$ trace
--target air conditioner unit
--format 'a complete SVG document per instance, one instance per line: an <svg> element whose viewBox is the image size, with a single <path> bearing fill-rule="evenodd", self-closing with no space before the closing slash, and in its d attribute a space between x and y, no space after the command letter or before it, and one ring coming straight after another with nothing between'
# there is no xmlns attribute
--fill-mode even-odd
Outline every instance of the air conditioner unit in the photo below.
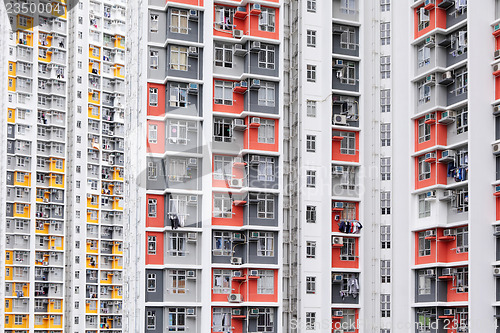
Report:
<svg viewBox="0 0 500 333"><path fill-rule="evenodd" d="M342 166L334 166L332 170L332 175L342 175L344 172L344 167Z"/></svg>
<svg viewBox="0 0 500 333"><path fill-rule="evenodd" d="M333 236L332 239L332 245L343 245L343 237L337 237Z"/></svg>
<svg viewBox="0 0 500 333"><path fill-rule="evenodd" d="M188 93L191 94L196 94L198 91L198 84L196 83L189 83L188 88Z"/></svg>
<svg viewBox="0 0 500 333"><path fill-rule="evenodd" d="M434 190L426 192L426 199L435 199L436 197L436 190Z"/></svg>
<svg viewBox="0 0 500 333"><path fill-rule="evenodd" d="M341 310L337 310L333 312L333 316L338 317L343 317L343 311Z"/></svg>
<svg viewBox="0 0 500 333"><path fill-rule="evenodd" d="M197 21L198 19L198 11L196 10L190 10L189 13L188 19L192 21Z"/></svg>
<svg viewBox="0 0 500 333"><path fill-rule="evenodd" d="M441 118L439 121L439 123L448 124L454 122L456 117L456 112L452 110L448 110L441 113Z"/></svg>
<svg viewBox="0 0 500 333"><path fill-rule="evenodd" d="M435 229L430 229L432 230L426 230L425 233L425 237L434 237L436 236L436 232Z"/></svg>
<svg viewBox="0 0 500 333"><path fill-rule="evenodd" d="M250 89L259 89L260 87L260 83L261 85L260 79L251 79L250 84Z"/></svg>
<svg viewBox="0 0 500 333"><path fill-rule="evenodd" d="M500 50L495 50L494 53L494 58L496 59L500 58Z"/></svg>
<svg viewBox="0 0 500 333"><path fill-rule="evenodd" d="M425 270L425 275L428 276L435 276L435 269L429 269Z"/></svg>
<svg viewBox="0 0 500 333"><path fill-rule="evenodd" d="M443 200L450 200L454 197L455 193L453 190L445 190L443 193L442 201Z"/></svg>
<svg viewBox="0 0 500 333"><path fill-rule="evenodd" d="M246 130L246 125L244 119L234 119L232 123L232 126L233 130L239 131L243 131Z"/></svg>
<svg viewBox="0 0 500 333"><path fill-rule="evenodd" d="M232 312L232 316L239 316L243 315L243 310L240 308L233 308L231 314Z"/></svg>
<svg viewBox="0 0 500 333"><path fill-rule="evenodd" d="M234 241L244 241L244 238L242 233L237 232L233 232L231 236L231 240Z"/></svg>
<svg viewBox="0 0 500 333"><path fill-rule="evenodd" d="M23 235L23 240L29 240L29 236L25 235L24 237Z"/></svg>
<svg viewBox="0 0 500 333"><path fill-rule="evenodd" d="M428 75L425 79L425 82L424 83L428 85L432 85L435 84L435 76L434 74L430 74L432 75Z"/></svg>
<svg viewBox="0 0 500 333"><path fill-rule="evenodd" d="M186 271L186 277L189 278L195 278L196 276L196 271L194 270L190 270Z"/></svg>
<svg viewBox="0 0 500 333"><path fill-rule="evenodd" d="M241 271L237 270L238 271L233 271L232 273L232 277L242 277L243 275Z"/></svg>
<svg viewBox="0 0 500 333"><path fill-rule="evenodd" d="M261 9L261 5L259 4L252 4L251 7L251 11L257 12L258 10L260 14Z"/></svg>
<svg viewBox="0 0 500 333"><path fill-rule="evenodd" d="M197 238L197 233L193 232L191 232L187 234L187 240L190 241L195 241Z"/></svg>
<svg viewBox="0 0 500 333"><path fill-rule="evenodd" d="M454 274L454 269L452 268L443 268L442 273L442 275L446 276L450 276Z"/></svg>
<svg viewBox="0 0 500 333"><path fill-rule="evenodd" d="M500 67L499 64L495 64L493 67L493 72L495 72L499 71Z"/></svg>
<svg viewBox="0 0 500 333"><path fill-rule="evenodd" d="M257 308L252 308L248 310L248 314L252 316L257 316L259 313L259 309Z"/></svg>
<svg viewBox="0 0 500 333"><path fill-rule="evenodd" d="M233 54L236 56L245 56L247 52L247 50L242 47L244 46L240 44L236 44L234 45Z"/></svg>
<svg viewBox="0 0 500 333"><path fill-rule="evenodd" d="M240 294L229 294L228 297L228 302L233 303L241 303L242 301L242 295Z"/></svg>
<svg viewBox="0 0 500 333"><path fill-rule="evenodd" d="M441 74L441 79L439 83L442 84L447 85L453 82L454 81L454 77L452 72L451 71L447 71Z"/></svg>
<svg viewBox="0 0 500 333"><path fill-rule="evenodd" d="M191 166L196 166L197 164L197 158L189 158L188 161L188 165Z"/></svg>
<svg viewBox="0 0 500 333"><path fill-rule="evenodd" d="M249 239L254 240L260 239L259 238L259 232L258 232L253 231L249 233Z"/></svg>
<svg viewBox="0 0 500 333"><path fill-rule="evenodd" d="M252 41L250 45L250 50L253 52L257 52L261 50L261 42L257 41Z"/></svg>
<svg viewBox="0 0 500 333"><path fill-rule="evenodd" d="M230 182L230 187L233 188L242 188L243 186L243 179L236 178L232 178Z"/></svg>
<svg viewBox="0 0 500 333"><path fill-rule="evenodd" d="M347 125L347 116L345 115L341 115L337 114L332 117L334 117L333 122L336 125Z"/></svg>
<svg viewBox="0 0 500 333"><path fill-rule="evenodd" d="M187 308L186 311L186 315L189 316L195 316L196 313L195 308Z"/></svg>
<svg viewBox="0 0 500 333"><path fill-rule="evenodd" d="M430 36L426 38L425 42L425 46L430 47L434 47L435 45L435 36Z"/></svg>
<svg viewBox="0 0 500 333"><path fill-rule="evenodd" d="M243 30L235 30L237 29L233 30L233 37L236 38L242 38L243 36Z"/></svg>
<svg viewBox="0 0 500 333"><path fill-rule="evenodd" d="M455 150L450 149L448 150L444 150L441 155L440 162L447 161L454 161L455 159L456 154Z"/></svg>
<svg viewBox="0 0 500 333"><path fill-rule="evenodd" d="M231 260L231 264L236 265L241 265L242 263L242 258L240 257L232 257Z"/></svg>
<svg viewBox="0 0 500 333"><path fill-rule="evenodd" d="M344 207L344 203L342 202L335 202L334 204L334 208L341 209L345 208Z"/></svg>
<svg viewBox="0 0 500 333"><path fill-rule="evenodd" d="M444 316L454 316L455 312L455 310L453 309L444 309Z"/></svg>
<svg viewBox="0 0 500 333"><path fill-rule="evenodd" d="M492 145L493 150L493 154L495 155L499 155L500 153L500 143L497 143Z"/></svg>
<svg viewBox="0 0 500 333"><path fill-rule="evenodd" d="M339 59L337 59L333 62L332 67L335 69L342 69L344 67L344 63L343 60Z"/></svg>
<svg viewBox="0 0 500 333"><path fill-rule="evenodd" d="M190 57L198 57L198 48L194 46L190 46L188 49L188 53Z"/></svg>
<svg viewBox="0 0 500 333"><path fill-rule="evenodd" d="M426 153L425 156L426 161L428 159L435 159L436 157L436 153L434 152L429 152L431 153Z"/></svg>
<svg viewBox="0 0 500 333"><path fill-rule="evenodd" d="M493 272L494 276L499 277L500 277L500 267L494 267Z"/></svg>
<svg viewBox="0 0 500 333"><path fill-rule="evenodd" d="M248 275L254 277L258 277L259 275L258 270L249 270L248 273Z"/></svg>
<svg viewBox="0 0 500 333"><path fill-rule="evenodd" d="M332 281L334 283L341 283L343 279L343 278L342 274L334 274Z"/></svg>
<svg viewBox="0 0 500 333"><path fill-rule="evenodd" d="M31 192L30 191L30 189L28 188L24 188L24 192L27 193Z"/></svg>
<svg viewBox="0 0 500 333"><path fill-rule="evenodd" d="M250 158L250 159L249 163L252 164L259 164L260 162L260 156L258 155L252 155Z"/></svg>
<svg viewBox="0 0 500 333"><path fill-rule="evenodd" d="M447 237L450 236L456 236L456 229L445 229L443 232L443 236Z"/></svg>

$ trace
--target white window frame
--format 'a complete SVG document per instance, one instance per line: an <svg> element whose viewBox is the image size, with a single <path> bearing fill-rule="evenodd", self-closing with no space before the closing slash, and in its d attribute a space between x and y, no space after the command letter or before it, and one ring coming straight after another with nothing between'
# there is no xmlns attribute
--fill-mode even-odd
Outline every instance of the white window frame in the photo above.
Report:
<svg viewBox="0 0 500 333"><path fill-rule="evenodd" d="M275 32L275 18L276 14L274 8L263 7L259 16L259 30L262 31L271 32Z"/></svg>
<svg viewBox="0 0 500 333"><path fill-rule="evenodd" d="M189 30L188 10L174 9L172 9L171 16L170 28L170 32L175 33L188 34Z"/></svg>
<svg viewBox="0 0 500 333"><path fill-rule="evenodd" d="M229 105L233 105L233 83L229 81L215 80L214 85L214 104Z"/></svg>
<svg viewBox="0 0 500 333"><path fill-rule="evenodd" d="M275 142L275 120L271 119L262 119L261 117L260 125L258 128L258 143L274 144Z"/></svg>
<svg viewBox="0 0 500 333"><path fill-rule="evenodd" d="M158 126L154 124L150 124L149 126L148 124L148 142L154 144L158 143L157 142Z"/></svg>
<svg viewBox="0 0 500 333"><path fill-rule="evenodd" d="M307 29L306 34L306 42L308 47L316 47L316 30L313 30Z"/></svg>
<svg viewBox="0 0 500 333"><path fill-rule="evenodd" d="M230 44L217 42L215 43L214 44L214 65L218 67L231 68L233 67L233 48L232 44Z"/></svg>
<svg viewBox="0 0 500 333"><path fill-rule="evenodd" d="M275 270L266 269L264 270L258 270L258 274L259 278L257 281L257 294L274 294L275 290L274 286L275 278Z"/></svg>
<svg viewBox="0 0 500 333"><path fill-rule="evenodd" d="M275 58L276 54L275 50L275 46L270 44L263 44L258 54L258 67L264 69L274 70L275 68Z"/></svg>
<svg viewBox="0 0 500 333"><path fill-rule="evenodd" d="M260 257L274 257L275 250L274 241L274 234L271 232L259 232L259 234L257 242L257 256Z"/></svg>
<svg viewBox="0 0 500 333"><path fill-rule="evenodd" d="M232 201L230 196L226 194L220 193L215 193L213 197L213 217L216 218L232 218L233 213L232 212Z"/></svg>
<svg viewBox="0 0 500 333"><path fill-rule="evenodd" d="M170 57L169 68L172 70L188 71L189 67L190 67L188 63L188 47L184 46L176 45L172 45L170 48Z"/></svg>
<svg viewBox="0 0 500 333"><path fill-rule="evenodd" d="M263 106L274 107L275 105L276 94L275 83L273 82L261 82L261 85L258 91L258 104L259 106Z"/></svg>

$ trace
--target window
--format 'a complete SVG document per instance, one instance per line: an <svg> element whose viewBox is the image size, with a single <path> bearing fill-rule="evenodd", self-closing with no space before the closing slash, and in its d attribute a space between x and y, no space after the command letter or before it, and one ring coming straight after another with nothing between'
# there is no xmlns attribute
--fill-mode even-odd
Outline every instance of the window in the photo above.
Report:
<svg viewBox="0 0 500 333"><path fill-rule="evenodd" d="M459 253L463 253L468 252L468 227L462 227L456 229L456 252Z"/></svg>
<svg viewBox="0 0 500 333"><path fill-rule="evenodd" d="M307 100L307 104L306 102L307 108L307 116L310 117L316 117L316 101L311 100Z"/></svg>
<svg viewBox="0 0 500 333"><path fill-rule="evenodd" d="M387 147L391 145L391 124L389 123L384 123L382 124L381 125L381 145L382 147L387 146Z"/></svg>
<svg viewBox="0 0 500 333"><path fill-rule="evenodd" d="M456 123L456 127L457 135L468 131L468 111L467 107L457 110Z"/></svg>
<svg viewBox="0 0 500 333"><path fill-rule="evenodd" d="M425 270L420 270L418 273L418 295L430 295L431 293L431 276L427 275Z"/></svg>
<svg viewBox="0 0 500 333"><path fill-rule="evenodd" d="M258 91L258 105L263 106L275 107L275 83L273 82L261 82L261 85Z"/></svg>
<svg viewBox="0 0 500 333"><path fill-rule="evenodd" d="M458 293L467 293L468 291L468 267L458 267L460 268L456 268L455 279L453 279L452 288L452 290L455 290L457 294Z"/></svg>
<svg viewBox="0 0 500 333"><path fill-rule="evenodd" d="M467 36L467 31L465 30L461 30L451 34L451 42L450 49L452 50L450 53L452 57L457 57L463 55L466 51L467 53L467 43L468 45Z"/></svg>
<svg viewBox="0 0 500 333"><path fill-rule="evenodd" d="M391 200L390 195L391 197L391 192L389 191L382 191L384 192L380 192L381 204L381 214L383 215L387 215L391 213Z"/></svg>
<svg viewBox="0 0 500 333"><path fill-rule="evenodd" d="M316 136L314 135L306 135L306 148L307 152L316 152Z"/></svg>
<svg viewBox="0 0 500 333"><path fill-rule="evenodd" d="M390 317L391 315L390 313L391 311L390 294L382 294L380 295L381 299L381 317Z"/></svg>
<svg viewBox="0 0 500 333"><path fill-rule="evenodd" d="M307 81L310 82L316 82L316 66L314 65L308 64L307 67Z"/></svg>
<svg viewBox="0 0 500 333"><path fill-rule="evenodd" d="M381 79L390 78L391 74L390 63L391 65L391 57L389 56L381 56L380 59L380 65Z"/></svg>
<svg viewBox="0 0 500 333"><path fill-rule="evenodd" d="M159 32L158 31L158 24L159 16L154 14L151 14L150 17L150 32L155 33Z"/></svg>
<svg viewBox="0 0 500 333"><path fill-rule="evenodd" d="M215 27L216 29L227 30L233 30L233 19L235 12L235 8L231 7L227 7L217 6L215 8Z"/></svg>
<svg viewBox="0 0 500 333"><path fill-rule="evenodd" d="M156 274L152 273L148 273L150 274L147 274L147 291L150 292L156 292Z"/></svg>
<svg viewBox="0 0 500 333"><path fill-rule="evenodd" d="M178 120L171 120L168 126L169 130L168 135L168 142L174 144L179 144L186 145L188 142L187 134L188 130L188 126L186 121Z"/></svg>
<svg viewBox="0 0 500 333"><path fill-rule="evenodd" d="M168 308L169 315L168 320L168 331L171 332L185 332L186 330L186 325L185 327L186 319L186 312L185 308Z"/></svg>
<svg viewBox="0 0 500 333"><path fill-rule="evenodd" d="M259 236L257 242L257 256L269 257L273 257L274 255L274 236L272 232L259 232Z"/></svg>
<svg viewBox="0 0 500 333"><path fill-rule="evenodd" d="M316 31L314 30L307 30L306 35L307 46L310 47L316 47Z"/></svg>
<svg viewBox="0 0 500 333"><path fill-rule="evenodd" d="M156 328L156 313L153 311L147 311L147 317L146 322L148 331L149 330L155 330Z"/></svg>
<svg viewBox="0 0 500 333"><path fill-rule="evenodd" d="M220 231L214 231L213 238L213 249L212 251L214 256L228 256L232 254L231 232L225 231L224 232Z"/></svg>
<svg viewBox="0 0 500 333"><path fill-rule="evenodd" d="M260 332L273 332L274 330L274 310L271 308L259 308L259 313L257 317L257 330Z"/></svg>
<svg viewBox="0 0 500 333"><path fill-rule="evenodd" d="M257 199L258 197L257 210L257 218L262 219L274 219L274 195L272 194L258 194Z"/></svg>
<svg viewBox="0 0 500 333"><path fill-rule="evenodd" d="M260 68L274 70L275 68L275 46L273 45L267 44L263 44L258 54L258 67Z"/></svg>
<svg viewBox="0 0 500 333"><path fill-rule="evenodd" d="M149 127L148 142L151 143L156 144L157 142L157 132L158 126L156 125L149 125Z"/></svg>
<svg viewBox="0 0 500 333"><path fill-rule="evenodd" d="M456 190L456 193L452 199L451 205L454 210L458 213L467 212L468 210L468 192L467 188L463 188L459 190Z"/></svg>
<svg viewBox="0 0 500 333"><path fill-rule="evenodd" d="M185 250L187 238L185 233L180 233L174 232L169 234L169 252L170 256L174 256L178 257L185 256L186 254L186 250Z"/></svg>
<svg viewBox="0 0 500 333"><path fill-rule="evenodd" d="M425 238L425 231L423 232L419 232L418 234L418 238L419 256L430 256L431 254L431 240Z"/></svg>
<svg viewBox="0 0 500 333"><path fill-rule="evenodd" d="M231 292L231 285L232 271L230 270L214 269L213 274L213 293L216 294L230 294Z"/></svg>
<svg viewBox="0 0 500 333"><path fill-rule="evenodd" d="M274 157L263 157L261 156L259 161L258 168L258 180L261 181L275 181L275 161Z"/></svg>
<svg viewBox="0 0 500 333"><path fill-rule="evenodd" d="M427 141L431 139L431 128L430 124L425 124L425 118L422 118L418 120L418 129L419 143L421 143Z"/></svg>
<svg viewBox="0 0 500 333"><path fill-rule="evenodd" d="M389 260L382 260L380 261L381 273L381 282L384 283L390 283L391 281L391 261Z"/></svg>
<svg viewBox="0 0 500 333"><path fill-rule="evenodd" d="M380 23L380 43L383 45L390 45L391 43L391 22L383 22L385 23Z"/></svg>
<svg viewBox="0 0 500 333"><path fill-rule="evenodd" d="M309 294L315 294L316 292L316 277L311 276L307 276L306 279L306 293Z"/></svg>
<svg viewBox="0 0 500 333"><path fill-rule="evenodd" d="M14 325L22 325L23 323L24 315L15 315L14 318Z"/></svg>
<svg viewBox="0 0 500 333"><path fill-rule="evenodd" d="M171 46L170 53L170 69L175 70L187 71L188 69L188 51L187 47L179 46Z"/></svg>
<svg viewBox="0 0 500 333"><path fill-rule="evenodd" d="M230 156L215 155L214 158L214 170L213 175L214 179L219 180L228 180L232 178L232 174L233 158Z"/></svg>
<svg viewBox="0 0 500 333"><path fill-rule="evenodd" d="M148 179L151 180L156 180L157 178L157 164L153 162L148 162Z"/></svg>
<svg viewBox="0 0 500 333"><path fill-rule="evenodd" d="M429 11L422 7L421 7L417 9L417 13L419 25L418 26L418 31L420 31L426 28L430 25L430 20Z"/></svg>
<svg viewBox="0 0 500 333"><path fill-rule="evenodd" d="M311 188L315 188L316 182L316 171L311 170L307 170L306 173L306 186Z"/></svg>
<svg viewBox="0 0 500 333"><path fill-rule="evenodd" d="M219 142L232 142L233 133L232 130L232 120L228 118L214 118L214 141Z"/></svg>
<svg viewBox="0 0 500 333"><path fill-rule="evenodd" d="M275 9L271 8L262 8L261 13L259 17L259 30L264 31L270 32L274 32L275 30Z"/></svg>
<svg viewBox="0 0 500 333"><path fill-rule="evenodd" d="M171 84L170 87L170 92L169 103L170 107L187 107L188 103L187 90L187 86L184 84Z"/></svg>
<svg viewBox="0 0 500 333"><path fill-rule="evenodd" d="M431 95L431 88L430 86L425 84L425 79L424 81L420 81L418 84L418 93L419 97L418 102L419 105L424 104L430 101Z"/></svg>
<svg viewBox="0 0 500 333"><path fill-rule="evenodd" d="M306 312L306 330L315 330L316 328L316 313L314 312Z"/></svg>
<svg viewBox="0 0 500 333"><path fill-rule="evenodd" d="M357 13L356 6L356 0L341 0L340 3L340 9L341 13L348 14L355 14Z"/></svg>
<svg viewBox="0 0 500 333"><path fill-rule="evenodd" d="M156 236L148 236L148 254L151 255L156 255Z"/></svg>
<svg viewBox="0 0 500 333"><path fill-rule="evenodd" d="M274 270L258 270L259 279L257 281L257 294L274 294Z"/></svg>
<svg viewBox="0 0 500 333"><path fill-rule="evenodd" d="M390 180L391 178L391 157L383 157L381 158L380 159L380 164L381 180Z"/></svg>
<svg viewBox="0 0 500 333"><path fill-rule="evenodd" d="M316 242L314 241L306 241L306 258L315 258L316 252Z"/></svg>
<svg viewBox="0 0 500 333"><path fill-rule="evenodd" d="M420 333L431 332L432 328L436 327L437 325L436 320L436 316L435 311L434 311L425 310L421 312L417 312L417 318L418 318L416 323L417 333Z"/></svg>
<svg viewBox="0 0 500 333"><path fill-rule="evenodd" d="M341 247L340 256L340 260L345 261L353 261L356 259L355 246L355 239L353 238L345 238L344 236L343 241L343 246Z"/></svg>
<svg viewBox="0 0 500 333"><path fill-rule="evenodd" d="M275 140L275 121L270 119L261 119L260 124L258 128L258 142L261 143L274 144ZM259 94L260 96L260 92L259 90Z"/></svg>
<svg viewBox="0 0 500 333"><path fill-rule="evenodd" d="M158 69L159 59L159 55L158 51L150 51L150 69Z"/></svg>
<svg viewBox="0 0 500 333"><path fill-rule="evenodd" d="M215 43L214 48L215 52L214 57L215 66L228 68L232 68L232 60L233 54L232 45L230 44L219 43Z"/></svg>
<svg viewBox="0 0 500 333"><path fill-rule="evenodd" d="M232 218L232 203L231 199L229 195L223 194L214 194L213 205L214 205L213 210L213 217L216 218Z"/></svg>
<svg viewBox="0 0 500 333"><path fill-rule="evenodd" d="M418 195L418 208L419 218L423 218L428 217L430 216L431 210L430 202L427 200L426 199L427 195L424 193Z"/></svg>
<svg viewBox="0 0 500 333"><path fill-rule="evenodd" d="M423 156L418 157L418 169L419 181L430 179L431 175L431 167L430 163L425 162L425 155L421 155Z"/></svg>
<svg viewBox="0 0 500 333"><path fill-rule="evenodd" d="M426 46L420 46L417 50L418 67L420 68L430 64L430 48Z"/></svg>
<svg viewBox="0 0 500 333"><path fill-rule="evenodd" d="M185 294L186 292L186 271L184 270L175 270L175 269L169 271L169 280L170 288L169 292L173 294Z"/></svg>
<svg viewBox="0 0 500 333"><path fill-rule="evenodd" d="M225 81L217 80L214 83L214 104L232 105L233 103L233 83L229 81Z"/></svg>
<svg viewBox="0 0 500 333"><path fill-rule="evenodd" d="M390 0L382 0L380 1L381 7L381 12L385 12L390 11Z"/></svg>
<svg viewBox="0 0 500 333"><path fill-rule="evenodd" d="M227 308L213 307L212 318L212 332L232 332L231 315L231 308Z"/></svg>
<svg viewBox="0 0 500 333"><path fill-rule="evenodd" d="M148 217L156 218L157 216L157 200L155 199L148 199Z"/></svg>
<svg viewBox="0 0 500 333"><path fill-rule="evenodd" d="M335 28L339 28L342 32L340 36L340 48L343 49L352 50L356 50L358 45L357 42L356 35L356 31L354 28L345 26L339 26Z"/></svg>
<svg viewBox="0 0 500 333"><path fill-rule="evenodd" d="M316 0L307 0L307 11L310 12L316 12Z"/></svg>
<svg viewBox="0 0 500 333"><path fill-rule="evenodd" d="M458 96L467 92L468 82L468 74L466 66L465 68L460 69L455 71L455 79L454 84L455 82L455 87L454 92L456 96Z"/></svg>
<svg viewBox="0 0 500 333"><path fill-rule="evenodd" d="M315 223L316 221L316 206L308 206L310 205L306 206L306 222L309 223Z"/></svg>
<svg viewBox="0 0 500 333"><path fill-rule="evenodd" d="M188 34L188 11L186 10L173 9L171 13L171 23L170 30L173 34L174 33Z"/></svg>
<svg viewBox="0 0 500 333"><path fill-rule="evenodd" d="M356 67L354 62L345 62L344 60L344 66L340 71L340 82L343 84L351 85L355 85L357 80L356 79Z"/></svg>
<svg viewBox="0 0 500 333"><path fill-rule="evenodd" d="M149 105L152 106L158 106L158 89L156 88L150 88L149 91Z"/></svg>
<svg viewBox="0 0 500 333"><path fill-rule="evenodd" d="M332 134L335 136L339 136L343 137L341 144L340 152L341 154L354 155L356 154L356 140L355 133L353 132L344 132L336 131Z"/></svg>

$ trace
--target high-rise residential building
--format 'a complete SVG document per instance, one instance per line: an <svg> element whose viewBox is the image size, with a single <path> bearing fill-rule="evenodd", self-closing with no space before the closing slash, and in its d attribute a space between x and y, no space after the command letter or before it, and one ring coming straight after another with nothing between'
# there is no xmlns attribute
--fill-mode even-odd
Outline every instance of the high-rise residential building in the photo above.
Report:
<svg viewBox="0 0 500 333"><path fill-rule="evenodd" d="M0 10L1 40L5 50L0 55L2 116L0 253L1 330L8 333L217 332L246 333L275 332L389 333L498 332L500 261L500 119L500 1L432 0L389 1L335 0L51 0L5 1Z"/></svg>

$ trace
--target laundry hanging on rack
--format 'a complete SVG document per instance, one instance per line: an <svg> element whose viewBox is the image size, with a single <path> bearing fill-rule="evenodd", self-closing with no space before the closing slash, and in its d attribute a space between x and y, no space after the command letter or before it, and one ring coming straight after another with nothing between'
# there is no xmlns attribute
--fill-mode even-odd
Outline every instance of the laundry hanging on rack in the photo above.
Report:
<svg viewBox="0 0 500 333"><path fill-rule="evenodd" d="M343 233L358 234L363 226L362 225L359 221L346 221L342 220L338 225L339 227L339 231Z"/></svg>

